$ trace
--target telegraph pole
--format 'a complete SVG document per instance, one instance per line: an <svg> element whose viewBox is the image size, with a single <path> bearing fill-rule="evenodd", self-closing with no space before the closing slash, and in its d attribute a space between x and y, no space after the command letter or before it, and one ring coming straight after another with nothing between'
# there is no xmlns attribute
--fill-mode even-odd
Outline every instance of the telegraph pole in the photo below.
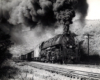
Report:
<svg viewBox="0 0 100 80"><path fill-rule="evenodd" d="M87 34L88 40L88 57L89 55L89 36L91 35Z"/></svg>
<svg viewBox="0 0 100 80"><path fill-rule="evenodd" d="M89 48L90 44L89 46L90 36L92 36L94 35L86 34L86 37L88 41L87 42L88 46L87 44L88 48L88 57L89 55L89 50L90 46Z"/></svg>

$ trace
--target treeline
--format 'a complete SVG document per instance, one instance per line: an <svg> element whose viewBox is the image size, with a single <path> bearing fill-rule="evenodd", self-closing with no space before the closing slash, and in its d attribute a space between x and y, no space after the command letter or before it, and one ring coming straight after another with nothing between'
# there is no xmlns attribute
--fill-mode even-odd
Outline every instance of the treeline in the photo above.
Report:
<svg viewBox="0 0 100 80"><path fill-rule="evenodd" d="M3 32L0 28L0 65L2 65L2 64L6 59L10 59L12 57L12 53L11 55L8 49L12 44L11 40L10 39L10 35L9 34L5 34L5 32Z"/></svg>

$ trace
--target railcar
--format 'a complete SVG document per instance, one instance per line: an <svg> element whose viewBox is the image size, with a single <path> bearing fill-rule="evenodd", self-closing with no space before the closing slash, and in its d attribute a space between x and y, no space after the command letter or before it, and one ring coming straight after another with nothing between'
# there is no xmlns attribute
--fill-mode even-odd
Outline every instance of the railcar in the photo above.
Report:
<svg viewBox="0 0 100 80"><path fill-rule="evenodd" d="M21 60L26 60L27 59L27 55L21 55Z"/></svg>
<svg viewBox="0 0 100 80"><path fill-rule="evenodd" d="M34 59L34 51L30 51L32 52L27 53L27 60L29 61L33 61Z"/></svg>

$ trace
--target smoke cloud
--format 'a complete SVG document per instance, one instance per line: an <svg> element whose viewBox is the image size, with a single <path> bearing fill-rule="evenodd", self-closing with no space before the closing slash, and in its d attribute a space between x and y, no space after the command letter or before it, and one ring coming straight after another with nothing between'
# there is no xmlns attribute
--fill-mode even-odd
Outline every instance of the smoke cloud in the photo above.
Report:
<svg viewBox="0 0 100 80"><path fill-rule="evenodd" d="M80 17L78 18L82 21L84 21L84 20L87 15L88 11L89 4L88 6L87 0L78 0L77 6L76 4L74 7L74 8L76 12Z"/></svg>
<svg viewBox="0 0 100 80"><path fill-rule="evenodd" d="M32 49L39 43L42 41L46 40L54 36L55 35L62 33L62 27L63 29L62 25L60 26L58 26L57 19L57 17L55 13L59 13L60 10L68 12L67 9L71 10L73 9L67 6L68 5L72 6L72 2L74 2L74 0L0 0L0 28L2 28L5 32L10 34L11 35L11 39L14 43L14 44L10 49L11 53L19 53L23 54L27 51L31 50ZM68 15L70 15L69 13ZM60 28L61 30L59 30Z"/></svg>

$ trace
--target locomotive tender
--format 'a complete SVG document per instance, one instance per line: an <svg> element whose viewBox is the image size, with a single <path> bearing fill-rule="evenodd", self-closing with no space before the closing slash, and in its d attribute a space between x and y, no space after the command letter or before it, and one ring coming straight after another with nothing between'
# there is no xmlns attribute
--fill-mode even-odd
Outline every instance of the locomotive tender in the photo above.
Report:
<svg viewBox="0 0 100 80"><path fill-rule="evenodd" d="M39 46L40 50L40 61L43 62L50 62L65 63L77 63L78 62L80 58L79 50L79 46L80 45L76 44L75 43L74 35L70 33L71 34L60 34L56 36L55 37L41 43L40 48Z"/></svg>

